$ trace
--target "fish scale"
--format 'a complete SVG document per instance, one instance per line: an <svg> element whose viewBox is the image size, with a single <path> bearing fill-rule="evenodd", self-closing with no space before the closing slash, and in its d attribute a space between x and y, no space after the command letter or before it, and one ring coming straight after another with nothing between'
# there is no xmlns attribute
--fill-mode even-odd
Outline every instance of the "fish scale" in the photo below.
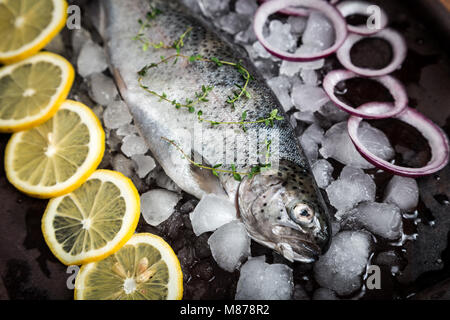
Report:
<svg viewBox="0 0 450 320"><path fill-rule="evenodd" d="M208 193L228 196L233 202L238 198L240 214L252 238L278 251L288 259L309 262L327 248L331 232L328 221L327 208L315 183L307 160L287 119L274 121L273 127L264 123L247 125L245 132L240 125L213 125L198 122L196 111L202 110L203 118L215 121L241 121L242 112L247 111L247 121L267 118L274 109L278 109L280 114L285 115L276 97L251 64L241 49L225 41L196 17L190 15L185 7L177 1L109 0L103 2L105 13L105 43L112 71L121 94L128 106L136 124L154 156L169 177L183 190L199 198ZM175 146L171 145L161 137L174 141L186 153L208 165L222 164L222 168L229 170L235 162L237 172L249 172L252 165L265 160L265 140L271 140L270 159L271 171L276 171L279 163L299 179L283 174L281 178L276 175L260 174L267 179L289 181L282 188L287 187L300 180L308 186L289 193L288 197L273 192L273 199L286 213L284 226L272 214L262 217L252 208L243 203L248 196L237 191L263 177L244 178L242 183L234 179L231 173L219 173L218 178L209 170L201 169L189 163ZM143 79L144 84L159 94L166 93L168 98L184 103L186 98L195 100L194 93L201 91L202 85L214 87L208 96L209 101L195 105L195 114L185 109L177 109L171 104L143 90L139 85L137 72L150 63L158 63L163 55L167 57L176 53L175 49L142 49L142 44L133 39L139 31L139 19L144 20L150 5L162 12L150 21L151 26L144 31L144 36L153 43L163 42L167 45L171 44L190 28L193 28L185 37L181 53L188 56L199 54L207 58L215 57L219 60L242 64L254 78L250 81L247 90L252 98L243 97L236 102L234 110L226 101L236 88L235 84L243 85L245 81L236 67L201 61L190 62L180 58L176 64L169 62L150 69ZM298 214L298 209L312 207L313 221L303 225L297 223L290 216ZM265 224L255 229L251 221L265 220ZM280 235L279 228L290 229Z"/></svg>

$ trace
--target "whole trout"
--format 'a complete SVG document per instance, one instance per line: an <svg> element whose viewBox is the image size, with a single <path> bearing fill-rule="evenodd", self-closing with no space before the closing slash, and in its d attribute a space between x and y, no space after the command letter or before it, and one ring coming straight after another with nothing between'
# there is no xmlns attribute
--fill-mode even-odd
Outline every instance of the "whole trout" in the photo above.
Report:
<svg viewBox="0 0 450 320"><path fill-rule="evenodd" d="M104 38L111 69L122 96L128 106L136 124L155 158L173 181L186 192L199 198L210 193L228 197L236 204L239 215L252 239L277 251L291 261L311 262L327 250L332 235L326 206L293 130L283 113L277 98L248 62L241 48L231 45L205 26L200 17L194 17L179 1L145 0L102 0ZM181 103L192 107L180 107Z"/></svg>

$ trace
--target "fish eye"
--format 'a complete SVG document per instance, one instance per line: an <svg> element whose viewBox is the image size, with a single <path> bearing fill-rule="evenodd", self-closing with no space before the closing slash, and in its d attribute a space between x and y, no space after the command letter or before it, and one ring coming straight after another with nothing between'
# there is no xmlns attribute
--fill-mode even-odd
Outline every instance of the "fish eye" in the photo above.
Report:
<svg viewBox="0 0 450 320"><path fill-rule="evenodd" d="M314 211L311 207L304 203L297 203L297 204L293 206L291 210L289 210L289 214L291 218L292 219L297 223L299 224L306 225L310 224L312 222L314 218Z"/></svg>

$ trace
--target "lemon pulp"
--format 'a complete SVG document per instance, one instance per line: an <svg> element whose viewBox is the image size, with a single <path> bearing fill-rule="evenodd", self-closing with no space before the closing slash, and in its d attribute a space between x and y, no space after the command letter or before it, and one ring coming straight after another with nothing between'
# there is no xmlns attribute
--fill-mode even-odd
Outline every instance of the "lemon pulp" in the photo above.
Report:
<svg viewBox="0 0 450 320"><path fill-rule="evenodd" d="M130 180L119 173L107 170L98 170L79 188L68 194L51 200L42 220L42 227L45 240L56 257L66 264L80 264L99 260L117 250L130 238L136 228L140 213L140 204L138 192Z"/></svg>
<svg viewBox="0 0 450 320"><path fill-rule="evenodd" d="M162 238L149 234L135 234L126 245L114 254L103 260L83 266L77 277L75 298L86 300L110 300L114 299L125 300L163 300L182 299L182 275L179 261L168 244Z"/></svg>
<svg viewBox="0 0 450 320"><path fill-rule="evenodd" d="M20 190L32 196L43 198L55 197L70 192L82 184L97 167L103 157L104 147L104 133L99 121L90 109L80 103L67 100L52 118L40 126L14 134L9 141L6 152L5 168L9 181Z"/></svg>

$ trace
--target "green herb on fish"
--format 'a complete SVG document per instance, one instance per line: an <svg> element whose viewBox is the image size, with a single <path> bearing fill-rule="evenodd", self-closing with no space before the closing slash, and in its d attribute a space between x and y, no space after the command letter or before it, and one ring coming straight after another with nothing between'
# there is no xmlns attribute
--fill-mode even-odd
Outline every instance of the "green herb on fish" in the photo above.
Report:
<svg viewBox="0 0 450 320"><path fill-rule="evenodd" d="M150 27L151 27L151 21L155 19L158 15L162 13L158 8L150 6L150 11L147 12L145 20L139 19L138 22L141 26L137 34L133 39L142 43L142 49L143 51L147 51L150 46L155 48L156 49L163 48L165 44L161 42L157 44L151 42L144 38L144 30Z"/></svg>
<svg viewBox="0 0 450 320"><path fill-rule="evenodd" d="M183 157L193 165L200 168L207 170L211 170L214 175L218 177L220 175L217 173L222 173L231 174L236 181L241 181L243 176L247 176L251 178L260 173L265 169L271 168L271 163L259 164L255 165L251 167L250 172L237 172L235 164L230 164L231 170L223 169L223 164L217 164L213 166L207 166L197 162L193 160L183 151L181 147L174 142L174 140L171 140L165 137L160 138L166 141L177 149L181 153ZM268 161L270 152L270 147L271 141L265 140L266 148L266 162Z"/></svg>
<svg viewBox="0 0 450 320"><path fill-rule="evenodd" d="M143 51L147 51L150 46L156 49L175 49L177 53L167 57L161 56L161 60L157 63L152 63L145 66L138 72L139 78L139 83L141 88L163 100L172 103L177 109L186 108L192 113L196 111L194 106L200 102L208 102L207 95L213 88L202 86L202 93L195 93L197 100L186 99L186 103L181 103L175 100L168 100L166 93L159 94L143 84L142 79L151 68L155 68L162 64L166 64L170 60L174 59L174 64L176 64L179 58L183 58L192 63L198 61L215 63L218 67L227 66L234 67L242 76L245 81L243 85L235 84L235 86L239 90L233 92L233 96L229 96L226 101L234 110L236 101L244 97L251 99L251 95L247 89L249 83L253 78L245 67L243 67L240 61L237 63L221 60L215 57L205 58L199 54L188 56L181 53L181 49L184 45L184 40L188 34L193 30L189 28L171 45L167 45L163 43L153 43L145 39L142 31L151 26L151 22L160 12L153 8L146 16L146 21L139 20L141 27L137 35L133 39L141 42ZM239 122L227 123L230 124L240 124L245 132L246 129L245 124L249 124L262 122L272 124L275 118L271 117L263 120L245 122L245 119ZM225 122L215 121L203 119L199 116L199 120L211 123L212 125L223 124L228 124ZM283 120L281 116L276 120Z"/></svg>
<svg viewBox="0 0 450 320"><path fill-rule="evenodd" d="M143 77L145 77L150 69L158 67L159 65L168 63L170 60L174 59L174 63L178 62L178 58L183 58L190 62L200 61L205 62L212 62L222 66L226 65L234 67L241 73L246 82L242 85L236 84L234 85L240 90L237 92L233 92L233 97L228 97L226 102L234 108L236 102L244 96L249 99L251 98L251 94L247 90L248 84L252 78L248 71L239 63L235 63L226 61L219 60L216 58L205 58L199 54L190 56L185 55L180 52L179 51L180 46L184 44L180 36L180 40L175 42L177 53L166 57L162 56L160 61L156 63L152 63L145 66L140 70L138 71L140 87L152 94L162 98L162 95L152 90L148 90L149 88L143 84ZM191 104L182 104L177 102L182 107L190 109L194 106ZM205 96L200 101L196 101L196 103L201 102L208 102ZM173 46L169 47L163 45L162 48L174 48ZM212 90L211 88L208 93Z"/></svg>
<svg viewBox="0 0 450 320"><path fill-rule="evenodd" d="M274 123L274 120L282 120L285 118L283 117L278 115L278 109L274 109L270 114L270 116L266 118L262 118L257 120L251 121L245 121L247 114L245 110L241 117L242 121L218 121L206 119L202 117L203 113L201 110L197 113L198 119L201 122L207 122L213 125L225 124L228 125L240 125L245 132L247 130L246 125L261 123L265 123L267 125L272 127Z"/></svg>

